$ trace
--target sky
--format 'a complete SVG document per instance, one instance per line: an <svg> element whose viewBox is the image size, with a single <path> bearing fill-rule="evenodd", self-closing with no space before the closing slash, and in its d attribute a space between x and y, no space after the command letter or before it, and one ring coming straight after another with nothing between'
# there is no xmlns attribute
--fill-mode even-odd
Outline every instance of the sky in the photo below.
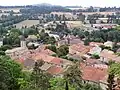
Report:
<svg viewBox="0 0 120 90"><path fill-rule="evenodd" d="M106 7L112 6L110 7L114 6L119 7L120 5L120 0L0 0L0 5L4 6L8 6L23 5L30 5L44 3L48 3L54 5L69 6L75 5L80 6L86 7L91 6L96 6L103 7L108 6Z"/></svg>

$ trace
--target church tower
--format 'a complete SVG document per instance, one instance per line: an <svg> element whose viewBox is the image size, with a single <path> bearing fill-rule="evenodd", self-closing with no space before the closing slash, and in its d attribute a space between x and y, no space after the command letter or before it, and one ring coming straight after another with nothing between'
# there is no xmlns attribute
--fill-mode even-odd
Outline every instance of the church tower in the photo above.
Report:
<svg viewBox="0 0 120 90"><path fill-rule="evenodd" d="M20 42L20 46L26 48L26 42L24 37L23 35Z"/></svg>
<svg viewBox="0 0 120 90"><path fill-rule="evenodd" d="M3 46L3 38L0 38L0 47Z"/></svg>
<svg viewBox="0 0 120 90"><path fill-rule="evenodd" d="M26 45L26 41L24 35L25 30L23 30L23 35L20 36L20 46L26 48L27 46Z"/></svg>

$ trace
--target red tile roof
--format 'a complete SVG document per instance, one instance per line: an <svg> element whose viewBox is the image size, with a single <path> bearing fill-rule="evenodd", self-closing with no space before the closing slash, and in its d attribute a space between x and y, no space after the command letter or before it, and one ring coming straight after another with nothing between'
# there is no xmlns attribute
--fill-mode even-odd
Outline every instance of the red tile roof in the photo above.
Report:
<svg viewBox="0 0 120 90"><path fill-rule="evenodd" d="M50 62L55 58L53 57L43 53L37 53L36 55L32 57L34 61L35 60L41 60L41 59L45 61L46 62Z"/></svg>
<svg viewBox="0 0 120 90"><path fill-rule="evenodd" d="M63 72L63 68L55 66L50 67L47 71L49 71L47 72L53 75L62 73Z"/></svg>
<svg viewBox="0 0 120 90"><path fill-rule="evenodd" d="M64 62L63 61L61 58L59 58L55 57L51 62L52 63L59 65Z"/></svg>
<svg viewBox="0 0 120 90"><path fill-rule="evenodd" d="M114 54L115 53L107 50L103 50L100 55L102 57L106 59L108 60L106 61L112 60L118 62L120 62L120 57Z"/></svg>
<svg viewBox="0 0 120 90"><path fill-rule="evenodd" d="M42 53L49 55L56 54L54 52L48 49L42 49L41 52Z"/></svg>
<svg viewBox="0 0 120 90"><path fill-rule="evenodd" d="M71 50L74 50L81 53L82 54L87 54L85 53L89 52L90 48L89 46L85 46L84 44L80 43L79 44L75 44L71 46L70 47Z"/></svg>
<svg viewBox="0 0 120 90"><path fill-rule="evenodd" d="M108 75L107 70L108 69L103 68L105 69L96 68L91 66L87 66L84 64L81 65L82 74L82 78L85 80L87 80L96 82L100 82L101 80L101 83L104 79L106 81L107 80L106 76Z"/></svg>
<svg viewBox="0 0 120 90"><path fill-rule="evenodd" d="M89 45L93 47L97 45L99 45L97 46L104 45L103 43L93 42L88 43L91 44Z"/></svg>
<svg viewBox="0 0 120 90"><path fill-rule="evenodd" d="M37 53L34 57L33 55L33 60L41 60L41 59L45 62L51 63L59 65L63 62L63 59L51 56L48 55L43 53Z"/></svg>

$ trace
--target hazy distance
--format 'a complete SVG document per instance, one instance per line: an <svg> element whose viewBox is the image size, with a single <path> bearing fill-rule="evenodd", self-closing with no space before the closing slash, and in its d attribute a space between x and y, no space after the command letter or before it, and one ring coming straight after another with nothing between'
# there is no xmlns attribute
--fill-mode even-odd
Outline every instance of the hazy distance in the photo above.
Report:
<svg viewBox="0 0 120 90"><path fill-rule="evenodd" d="M75 5L80 6L84 6L85 7L92 6L105 7L105 6L108 7L115 7L113 6L119 7L120 5L120 0L0 0L0 5L3 6L14 6L18 5L16 6L21 5L31 5L35 4L48 3L54 5L69 6L77 6Z"/></svg>

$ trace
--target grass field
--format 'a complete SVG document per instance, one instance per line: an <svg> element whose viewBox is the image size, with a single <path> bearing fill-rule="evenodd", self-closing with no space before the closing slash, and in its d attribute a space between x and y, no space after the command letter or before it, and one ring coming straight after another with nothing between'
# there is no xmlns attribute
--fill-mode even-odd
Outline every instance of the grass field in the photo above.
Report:
<svg viewBox="0 0 120 90"><path fill-rule="evenodd" d="M14 25L16 25L16 28L22 28L22 26L24 26L31 27L31 26L39 24L39 20L27 20L23 21Z"/></svg>

